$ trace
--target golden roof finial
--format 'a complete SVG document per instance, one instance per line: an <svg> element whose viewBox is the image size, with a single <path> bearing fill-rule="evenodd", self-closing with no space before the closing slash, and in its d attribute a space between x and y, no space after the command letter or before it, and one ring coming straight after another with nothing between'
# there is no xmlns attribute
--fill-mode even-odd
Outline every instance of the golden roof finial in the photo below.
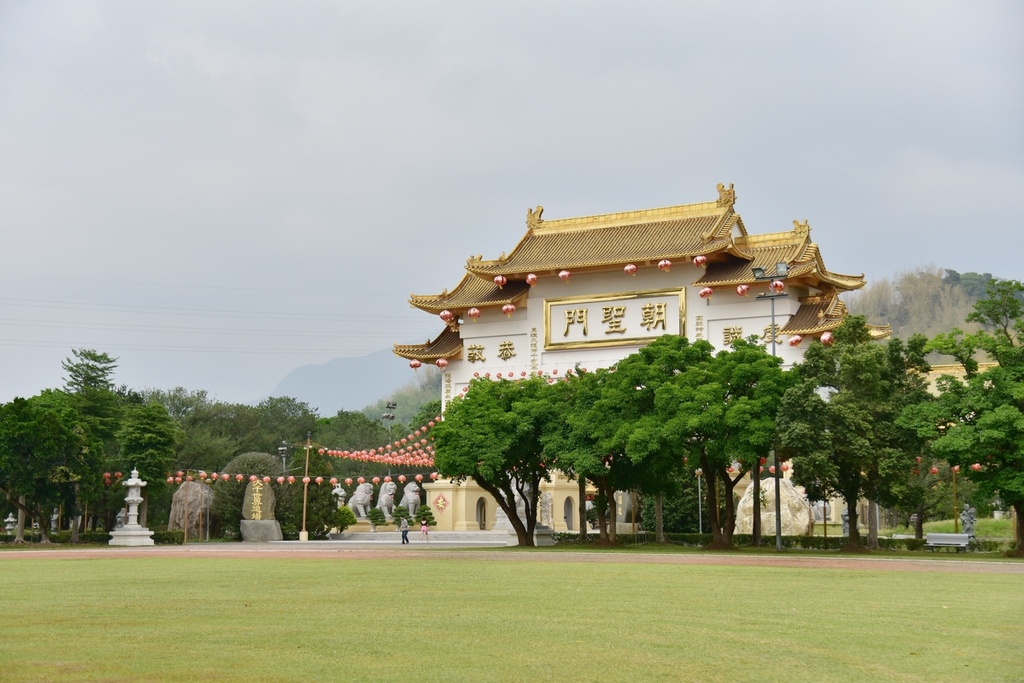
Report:
<svg viewBox="0 0 1024 683"><path fill-rule="evenodd" d="M808 235L810 231L809 221L805 218L803 222L796 220L793 221L794 229L797 234Z"/></svg>
<svg viewBox="0 0 1024 683"><path fill-rule="evenodd" d="M734 186L731 182L727 188L723 183L719 183L716 188L719 194L717 205L719 208L732 207L736 200L736 195L734 190Z"/></svg>
<svg viewBox="0 0 1024 683"><path fill-rule="evenodd" d="M532 229L537 228L542 221L541 217L544 210L542 206L538 205L535 210L528 208L527 213L527 219L526 221L528 229Z"/></svg>

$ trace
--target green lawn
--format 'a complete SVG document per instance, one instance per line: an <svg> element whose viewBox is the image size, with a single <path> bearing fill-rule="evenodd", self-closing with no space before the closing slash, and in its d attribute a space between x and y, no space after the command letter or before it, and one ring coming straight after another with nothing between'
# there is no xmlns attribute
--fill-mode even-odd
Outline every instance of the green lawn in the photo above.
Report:
<svg viewBox="0 0 1024 683"><path fill-rule="evenodd" d="M233 559L204 556L92 559L0 559L2 622L0 626L0 681L420 681L624 681L647 680L722 681L1007 681L1024 679L1024 575L949 572L948 562L935 563L935 571L885 571L591 562L547 556L542 562L513 551L504 559L446 558L428 553L409 559L376 560L355 556Z"/></svg>

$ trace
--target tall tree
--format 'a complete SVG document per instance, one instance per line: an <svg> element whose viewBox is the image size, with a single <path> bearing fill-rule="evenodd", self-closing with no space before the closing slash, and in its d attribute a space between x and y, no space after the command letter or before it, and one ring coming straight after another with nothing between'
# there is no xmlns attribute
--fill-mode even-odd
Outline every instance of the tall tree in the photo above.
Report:
<svg viewBox="0 0 1024 683"><path fill-rule="evenodd" d="M49 390L40 395L29 399L18 398L0 407L0 484L8 502L24 512L29 519L37 521L46 542L51 508L64 504L73 508L75 504L76 488L83 478L95 473L92 443L68 395L58 391Z"/></svg>
<svg viewBox="0 0 1024 683"><path fill-rule="evenodd" d="M471 478L493 497L507 516L517 535L519 546L533 546L540 482L550 480L546 461L554 458L553 454L546 452L542 437L557 412L553 392L545 378L535 377L520 382L473 380L466 395L451 402L441 423L434 428L436 467L443 476L459 481ZM519 502L524 506L522 518L517 508Z"/></svg>
<svg viewBox="0 0 1024 683"><path fill-rule="evenodd" d="M938 408L933 407L918 420L921 435L934 438L933 451L946 458L977 484L980 492L999 497L1014 509L1017 519L1015 553L1024 556L1024 524L1020 523L1024 510L1024 285L1017 281L989 281L986 299L978 302L968 320L984 325L985 330L965 340L967 350L972 346L985 351L998 362L997 366L963 380L947 376L939 381L940 398Z"/></svg>
<svg viewBox="0 0 1024 683"><path fill-rule="evenodd" d="M846 502L849 518L848 550L860 550L857 504L861 497L884 502L893 498L893 484L902 479L913 466L915 456L920 449L915 432L897 424L897 418L907 405L924 401L927 397L923 375L929 370L924 358L925 339L918 334L905 345L897 338L884 345L872 341L863 317L851 316L836 330L834 346L815 343L806 351L803 362L795 368L800 382L786 392L778 417L779 440L782 453L794 461L794 481L805 486L812 497L821 498L837 494Z"/></svg>

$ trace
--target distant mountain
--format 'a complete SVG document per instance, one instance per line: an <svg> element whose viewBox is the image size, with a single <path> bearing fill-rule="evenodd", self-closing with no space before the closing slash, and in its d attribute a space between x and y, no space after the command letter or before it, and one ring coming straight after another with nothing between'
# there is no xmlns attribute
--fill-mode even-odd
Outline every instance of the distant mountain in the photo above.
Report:
<svg viewBox="0 0 1024 683"><path fill-rule="evenodd" d="M282 379L271 395L276 396L289 396L306 403L323 417L333 416L340 410L355 411L386 397L413 380L408 362L394 355L391 350L383 350L361 357L338 358L323 364L302 366L292 371Z"/></svg>

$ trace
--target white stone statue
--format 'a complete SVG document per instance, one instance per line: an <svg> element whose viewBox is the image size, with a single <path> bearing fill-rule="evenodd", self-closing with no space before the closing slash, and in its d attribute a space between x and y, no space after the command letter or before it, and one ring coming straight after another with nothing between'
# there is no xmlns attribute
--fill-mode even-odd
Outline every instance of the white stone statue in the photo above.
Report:
<svg viewBox="0 0 1024 683"><path fill-rule="evenodd" d="M332 489L332 495L336 497L337 501L338 510L345 506L345 500L347 496L347 493L340 482Z"/></svg>
<svg viewBox="0 0 1024 683"><path fill-rule="evenodd" d="M394 496L397 490L397 485L393 482L388 481L381 484L376 507L382 511L388 521L392 521L394 508Z"/></svg>
<svg viewBox="0 0 1024 683"><path fill-rule="evenodd" d="M369 483L364 483L357 486L348 503L348 507L358 517L365 518L372 503L372 497L373 485Z"/></svg>
<svg viewBox="0 0 1024 683"><path fill-rule="evenodd" d="M811 506L804 495L793 484L790 479L780 479L781 520L782 534L787 535L805 535L809 531L811 515ZM763 505L760 509L762 534L775 533L775 486L774 477L761 480L761 492L760 499ZM735 529L737 533L752 533L756 495L752 482L746 490L737 507Z"/></svg>
<svg viewBox="0 0 1024 683"><path fill-rule="evenodd" d="M542 492L540 499L540 506L541 510L540 519L540 524L545 527L549 528L553 528L553 495L549 492Z"/></svg>
<svg viewBox="0 0 1024 683"><path fill-rule="evenodd" d="M416 513L420 505L420 500L419 487L415 481L409 481L405 486L403 490L403 496L400 502L400 505L407 508L411 517L415 518Z"/></svg>

